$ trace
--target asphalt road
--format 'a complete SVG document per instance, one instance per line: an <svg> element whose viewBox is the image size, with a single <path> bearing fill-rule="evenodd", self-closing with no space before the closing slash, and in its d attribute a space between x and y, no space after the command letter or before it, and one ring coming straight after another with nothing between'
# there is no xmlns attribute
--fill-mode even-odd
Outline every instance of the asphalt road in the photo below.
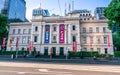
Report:
<svg viewBox="0 0 120 75"><path fill-rule="evenodd" d="M108 75L106 74L111 75L120 75L120 73L108 72L104 72L90 71L82 71L70 70L58 69L54 69L40 68L32 68L28 67L30 68L27 68L23 67L25 68L19 67L8 67L0 66L0 75Z"/></svg>

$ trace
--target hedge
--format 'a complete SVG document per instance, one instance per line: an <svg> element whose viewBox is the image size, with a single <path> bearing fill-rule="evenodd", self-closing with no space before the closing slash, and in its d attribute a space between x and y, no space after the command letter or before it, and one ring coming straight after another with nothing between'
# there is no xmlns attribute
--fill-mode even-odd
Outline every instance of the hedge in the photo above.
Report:
<svg viewBox="0 0 120 75"><path fill-rule="evenodd" d="M69 56L74 57L81 57L79 56L88 57L99 56L99 53L96 51L89 52L91 51L87 52L89 51L76 52L69 51Z"/></svg>
<svg viewBox="0 0 120 75"><path fill-rule="evenodd" d="M114 53L115 57L120 57L120 51L115 51Z"/></svg>
<svg viewBox="0 0 120 75"><path fill-rule="evenodd" d="M16 51L2 51L1 53L0 51L0 55L7 55L16 54ZM26 53L30 53L27 51L18 51L18 55L24 55Z"/></svg>

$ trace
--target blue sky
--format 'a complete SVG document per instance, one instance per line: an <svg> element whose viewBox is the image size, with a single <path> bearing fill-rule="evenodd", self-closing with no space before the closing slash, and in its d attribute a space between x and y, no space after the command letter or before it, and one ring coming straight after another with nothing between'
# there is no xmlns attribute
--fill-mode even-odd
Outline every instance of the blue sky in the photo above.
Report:
<svg viewBox="0 0 120 75"><path fill-rule="evenodd" d="M68 9L68 3L74 1L74 9L87 9L92 11L93 12L95 11L93 10L97 7L101 7L108 6L108 4L109 4L111 0L59 0L61 9L61 12L60 11L58 3L58 0L26 0L27 4L27 15L26 13L27 18L29 18L30 20L32 13L32 9L37 8L40 6L40 2L41 3L41 7L45 9L48 9L50 12L50 14L55 13L55 14L59 14L63 16L64 14L65 4L66 2L67 11ZM62 12L62 14L60 13Z"/></svg>
<svg viewBox="0 0 120 75"><path fill-rule="evenodd" d="M58 0L25 0L26 2L26 8L27 6L26 15L27 19L29 19L29 21L32 17L32 10L36 8L40 7L40 3L41 3L41 7L45 9L48 9L50 12L51 15L53 13L58 14L63 16L64 14L65 4L66 2L66 7L68 11L68 3L69 3L73 1L74 1L74 9L87 9L92 11L93 14L95 8L97 7L101 7L108 6L108 4L109 4L111 0L59 0L61 9L61 13L60 11L58 3ZM4 6L2 5L4 0L0 0L0 9Z"/></svg>

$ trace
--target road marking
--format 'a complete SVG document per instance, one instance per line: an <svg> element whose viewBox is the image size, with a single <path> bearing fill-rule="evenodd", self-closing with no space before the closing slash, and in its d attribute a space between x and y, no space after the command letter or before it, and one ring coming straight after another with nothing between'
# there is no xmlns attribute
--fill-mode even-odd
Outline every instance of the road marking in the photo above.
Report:
<svg viewBox="0 0 120 75"><path fill-rule="evenodd" d="M43 72L49 72L48 69L38 69L38 71Z"/></svg>
<svg viewBox="0 0 120 75"><path fill-rule="evenodd" d="M25 74L25 72L17 72L17 74Z"/></svg>

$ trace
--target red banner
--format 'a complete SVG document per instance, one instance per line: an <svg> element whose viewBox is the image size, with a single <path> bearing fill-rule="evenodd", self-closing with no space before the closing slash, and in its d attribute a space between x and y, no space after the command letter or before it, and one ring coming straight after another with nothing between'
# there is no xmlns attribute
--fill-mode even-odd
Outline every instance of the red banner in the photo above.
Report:
<svg viewBox="0 0 120 75"><path fill-rule="evenodd" d="M16 47L18 47L18 36L16 39Z"/></svg>
<svg viewBox="0 0 120 75"><path fill-rule="evenodd" d="M3 49L5 46L6 38L3 38L2 47Z"/></svg>
<svg viewBox="0 0 120 75"><path fill-rule="evenodd" d="M64 28L65 28L64 24L60 24L60 41L58 42L63 43L64 43Z"/></svg>
<svg viewBox="0 0 120 75"><path fill-rule="evenodd" d="M77 42L73 42L73 52L76 52L77 50Z"/></svg>
<svg viewBox="0 0 120 75"><path fill-rule="evenodd" d="M108 47L110 47L110 36L108 36Z"/></svg>
<svg viewBox="0 0 120 75"><path fill-rule="evenodd" d="M29 51L32 52L33 48L33 40L32 42L31 40L30 45Z"/></svg>

